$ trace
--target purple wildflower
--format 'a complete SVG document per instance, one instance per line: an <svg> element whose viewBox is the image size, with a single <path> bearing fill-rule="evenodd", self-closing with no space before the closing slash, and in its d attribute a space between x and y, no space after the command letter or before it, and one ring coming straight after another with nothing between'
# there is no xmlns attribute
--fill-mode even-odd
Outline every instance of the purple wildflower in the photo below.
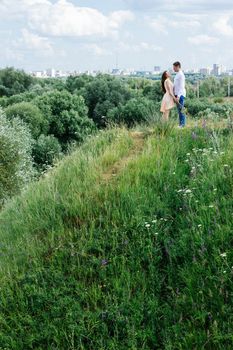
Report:
<svg viewBox="0 0 233 350"><path fill-rule="evenodd" d="M192 139L195 140L197 139L197 134L194 132L192 132Z"/></svg>
<svg viewBox="0 0 233 350"><path fill-rule="evenodd" d="M108 265L108 260L104 259L101 261L101 265L104 266Z"/></svg>

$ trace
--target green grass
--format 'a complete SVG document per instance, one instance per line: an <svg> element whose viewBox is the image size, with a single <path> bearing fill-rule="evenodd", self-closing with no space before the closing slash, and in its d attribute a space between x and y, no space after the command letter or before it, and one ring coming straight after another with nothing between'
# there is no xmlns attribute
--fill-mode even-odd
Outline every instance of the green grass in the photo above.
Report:
<svg viewBox="0 0 233 350"><path fill-rule="evenodd" d="M38 183L32 184L27 191L9 203L0 215L0 267L0 349L78 349L82 350L191 349L233 349L233 279L232 229L233 201L232 191L233 187L233 136L229 130L212 130L200 128L178 130L165 126L157 126L152 133L147 132L142 152L133 153L134 141L132 134L123 129L108 130L89 140L80 148L60 163ZM109 181L104 180L104 175L118 161L118 174ZM119 170L121 159L124 166Z"/></svg>

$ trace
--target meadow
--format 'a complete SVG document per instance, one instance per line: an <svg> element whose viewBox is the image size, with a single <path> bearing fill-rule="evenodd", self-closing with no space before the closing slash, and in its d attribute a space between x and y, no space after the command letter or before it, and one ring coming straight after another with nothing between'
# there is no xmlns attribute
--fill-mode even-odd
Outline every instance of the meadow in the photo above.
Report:
<svg viewBox="0 0 233 350"><path fill-rule="evenodd" d="M142 125L129 130L123 127L108 128L88 137L76 150L60 161L37 182L33 182L22 193L6 203L0 215L0 349L19 350L34 349L129 350L233 349L233 255L232 251L233 181L233 142L232 125L226 121L192 123L184 130L177 129L172 122L167 124L155 121L152 126Z"/></svg>

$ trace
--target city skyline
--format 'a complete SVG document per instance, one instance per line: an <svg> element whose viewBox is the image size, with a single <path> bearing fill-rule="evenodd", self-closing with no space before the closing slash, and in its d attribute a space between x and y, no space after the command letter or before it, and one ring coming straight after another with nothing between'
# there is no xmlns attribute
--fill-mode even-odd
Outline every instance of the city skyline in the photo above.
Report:
<svg viewBox="0 0 233 350"><path fill-rule="evenodd" d="M74 70L67 71L60 69L49 68L42 70L37 70L29 72L32 76L39 78L45 78L50 77L54 78L59 77L67 77L71 75L76 76L82 74L87 74L95 76L99 73L105 73L113 75L134 76L160 76L164 71L161 66L156 65L152 70L145 70L147 71L142 70L130 69L132 70L126 69L114 68L110 70L103 70L105 71L97 70L86 70L88 71ZM233 68L228 69L220 64L214 63L211 68L209 67L204 67L196 69L190 69L184 70L185 73L190 74L195 74L203 76L213 76L218 77L223 76L233 76ZM174 74L173 69L170 69L170 72Z"/></svg>
<svg viewBox="0 0 233 350"><path fill-rule="evenodd" d="M110 70L117 66L123 69L150 70L157 64L168 70L175 60L180 60L185 69L213 66L209 59L219 62L231 70L233 59L233 50L231 46L233 35L233 6L231 1L188 0L185 4L179 0L174 3L170 0L146 0L142 1L130 0L110 0L106 3L94 0L3 0L0 3L0 36L3 49L0 59L0 67L11 66L25 69L26 71L43 70L49 67L66 70Z"/></svg>

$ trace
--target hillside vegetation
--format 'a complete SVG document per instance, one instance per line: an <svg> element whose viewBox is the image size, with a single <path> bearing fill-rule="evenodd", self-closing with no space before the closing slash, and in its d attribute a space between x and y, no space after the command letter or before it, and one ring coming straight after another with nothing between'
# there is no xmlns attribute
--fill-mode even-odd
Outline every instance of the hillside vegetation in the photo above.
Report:
<svg viewBox="0 0 233 350"><path fill-rule="evenodd" d="M146 128L141 131L129 131L123 128L109 129L89 138L73 153L65 158L39 181L8 203L0 215L0 349L18 350L35 349L124 350L185 349L233 349L233 254L232 250L233 180L233 137L230 129L212 129L197 127L184 130L175 129L169 124L165 126L158 124L152 132Z"/></svg>

